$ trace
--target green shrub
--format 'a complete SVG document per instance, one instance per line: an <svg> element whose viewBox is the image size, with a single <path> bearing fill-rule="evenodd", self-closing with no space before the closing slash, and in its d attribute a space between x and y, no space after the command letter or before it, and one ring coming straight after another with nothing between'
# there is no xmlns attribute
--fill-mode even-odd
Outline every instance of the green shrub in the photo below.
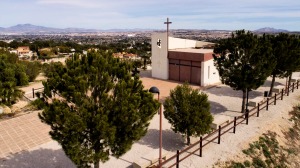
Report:
<svg viewBox="0 0 300 168"><path fill-rule="evenodd" d="M246 167L250 167L251 166L251 162L247 160L245 161L244 162L244 166Z"/></svg>
<svg viewBox="0 0 300 168"><path fill-rule="evenodd" d="M245 168L245 166L241 163L237 162L233 162L231 167L234 168Z"/></svg>
<svg viewBox="0 0 300 168"><path fill-rule="evenodd" d="M36 109L40 110L44 108L45 107L45 103L40 99L38 99L34 100L32 103L31 101L31 105L33 105Z"/></svg>
<svg viewBox="0 0 300 168"><path fill-rule="evenodd" d="M256 168L267 168L267 166L264 161L259 158L260 157L256 157L252 159L254 160L253 161L252 165Z"/></svg>
<svg viewBox="0 0 300 168"><path fill-rule="evenodd" d="M22 97L23 92L17 88L17 86L24 85L28 84L28 79L24 71L24 67L23 66L19 64L17 60L15 60L15 57L11 58L11 56L16 56L14 55L13 55L8 52L0 50L0 103L4 104L8 106L9 106L15 103L18 99Z"/></svg>
<svg viewBox="0 0 300 168"><path fill-rule="evenodd" d="M28 77L30 82L33 82L41 71L42 66L40 62L35 61L31 62L27 61L22 61L21 63L25 66L25 70L26 74Z"/></svg>
<svg viewBox="0 0 300 168"><path fill-rule="evenodd" d="M271 158L271 154L267 146L265 145L262 146L263 153L266 158Z"/></svg>

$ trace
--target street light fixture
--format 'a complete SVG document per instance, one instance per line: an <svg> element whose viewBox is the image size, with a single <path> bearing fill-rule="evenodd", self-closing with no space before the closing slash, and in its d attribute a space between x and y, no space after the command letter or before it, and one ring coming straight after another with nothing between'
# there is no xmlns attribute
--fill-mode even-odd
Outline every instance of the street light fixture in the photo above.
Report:
<svg viewBox="0 0 300 168"><path fill-rule="evenodd" d="M158 95L158 99L159 101L159 96L160 92L158 88L154 86L150 88L149 91L149 92L153 93L157 93Z"/></svg>
<svg viewBox="0 0 300 168"><path fill-rule="evenodd" d="M159 168L161 168L162 158L162 117L161 106L160 104L159 113L160 120L159 125ZM157 93L158 95L158 102L159 100L159 96L160 92L158 88L154 86L150 88L149 91L149 92L153 93Z"/></svg>

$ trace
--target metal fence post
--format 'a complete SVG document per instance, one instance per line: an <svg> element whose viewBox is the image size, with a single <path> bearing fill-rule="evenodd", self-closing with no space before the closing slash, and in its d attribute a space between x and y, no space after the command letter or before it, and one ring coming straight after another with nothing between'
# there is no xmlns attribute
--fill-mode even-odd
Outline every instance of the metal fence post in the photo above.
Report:
<svg viewBox="0 0 300 168"><path fill-rule="evenodd" d="M283 100L284 89L282 89L281 96L281 100Z"/></svg>
<svg viewBox="0 0 300 168"><path fill-rule="evenodd" d="M246 112L245 116L246 114L246 125L248 125L249 115L249 110L247 108Z"/></svg>
<svg viewBox="0 0 300 168"><path fill-rule="evenodd" d="M276 105L277 96L276 92L275 94L274 105Z"/></svg>
<svg viewBox="0 0 300 168"><path fill-rule="evenodd" d="M221 132L221 126L219 124L219 129L218 140L218 144L220 144Z"/></svg>
<svg viewBox="0 0 300 168"><path fill-rule="evenodd" d="M202 157L202 135L200 138L200 152L199 150L200 154L199 152L200 157Z"/></svg>
<svg viewBox="0 0 300 168"><path fill-rule="evenodd" d="M32 88L33 99L35 97L34 90L34 88Z"/></svg>
<svg viewBox="0 0 300 168"><path fill-rule="evenodd" d="M179 150L177 150L177 154L176 157L177 155L176 160L176 168L179 168Z"/></svg>
<svg viewBox="0 0 300 168"><path fill-rule="evenodd" d="M292 86L292 92L294 92L294 84L296 83L293 83Z"/></svg>
<svg viewBox="0 0 300 168"><path fill-rule="evenodd" d="M235 135L236 129L236 117L234 117L234 125L233 132Z"/></svg>
<svg viewBox="0 0 300 168"><path fill-rule="evenodd" d="M259 117L260 108L260 104L258 102L257 109L257 117Z"/></svg>
<svg viewBox="0 0 300 168"><path fill-rule="evenodd" d="M266 109L268 111L269 102L269 98L267 98L267 102Z"/></svg>
<svg viewBox="0 0 300 168"><path fill-rule="evenodd" d="M287 94L287 96L289 96L290 86L288 83Z"/></svg>

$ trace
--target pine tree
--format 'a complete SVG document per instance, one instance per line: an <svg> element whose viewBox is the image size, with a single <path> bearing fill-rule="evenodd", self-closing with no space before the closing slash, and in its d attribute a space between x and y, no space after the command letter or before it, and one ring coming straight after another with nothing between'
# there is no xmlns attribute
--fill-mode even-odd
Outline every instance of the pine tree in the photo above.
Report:
<svg viewBox="0 0 300 168"><path fill-rule="evenodd" d="M11 56L8 52L2 51L0 51L0 104L11 105L15 103L18 99L22 97L22 91L17 88L17 82L22 79L23 79L23 75L21 79L15 74L23 74L24 76L24 72L20 71L18 71L16 67L17 65L10 62L12 60L14 60L9 57ZM26 80L26 75L25 78Z"/></svg>
<svg viewBox="0 0 300 168"><path fill-rule="evenodd" d="M121 62L110 55L106 53L99 53L93 52L79 59L72 60L72 59L66 61L66 67L58 63L52 65L51 72L47 72L48 80L43 83L45 88L42 99L45 103L44 111L39 115L42 121L50 125L52 129L50 133L53 139L59 142L67 155L78 167L90 167L92 162L95 167L99 167L99 161L104 162L108 160L110 155L119 157L129 150L134 142L138 140L146 134L149 123L159 106L158 101L154 99L152 94L145 90L138 76L132 77L130 73L132 68L127 62ZM60 96L53 97L53 92Z"/></svg>
<svg viewBox="0 0 300 168"><path fill-rule="evenodd" d="M285 33L282 33L272 38L273 55L274 54L275 55L275 59L277 63L275 67L272 72L272 80L269 93L269 96L272 96L272 92L274 85L276 76L282 78L287 77L291 77L292 73L295 71L299 70L300 60L300 44L299 37L298 37L294 35L290 35Z"/></svg>
<svg viewBox="0 0 300 168"><path fill-rule="evenodd" d="M210 125L213 120L213 118L210 112L210 105L208 101L208 97L206 94L193 89L186 83L184 85L178 86L173 90L170 91L170 97L167 98L164 103L164 113L165 117L169 122L172 126L172 130L177 133L177 132L181 133L186 136L188 146L190 143L190 136L196 135L198 136L202 135L206 133L210 130Z"/></svg>
<svg viewBox="0 0 300 168"><path fill-rule="evenodd" d="M29 82L33 82L39 74L41 70L42 64L40 62L34 61L33 62L29 61L20 61L19 63L23 65L24 65L25 72L28 77Z"/></svg>
<svg viewBox="0 0 300 168"><path fill-rule="evenodd" d="M214 49L214 62L216 66L220 76L222 83L228 85L235 90L241 90L243 93L242 110L240 111L245 112L246 96L249 91L257 89L259 86L263 85L268 76L270 75L276 63L273 55L269 36L265 35L259 38L251 32L246 32L243 30L239 31L236 31L236 34L232 34L232 37L227 39L222 40Z"/></svg>
<svg viewBox="0 0 300 168"><path fill-rule="evenodd" d="M145 53L142 55L141 56L142 60L143 58L143 69L146 70L147 69L147 65L149 61L151 56L149 54Z"/></svg>

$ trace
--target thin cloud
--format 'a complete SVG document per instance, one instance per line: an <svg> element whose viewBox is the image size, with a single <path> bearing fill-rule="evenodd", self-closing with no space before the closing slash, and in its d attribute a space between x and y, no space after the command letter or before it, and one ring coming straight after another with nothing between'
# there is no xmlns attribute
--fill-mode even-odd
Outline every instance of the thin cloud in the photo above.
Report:
<svg viewBox="0 0 300 168"><path fill-rule="evenodd" d="M81 0L41 0L37 1L38 4L47 5L59 5L70 6L86 8L95 8L104 7L99 5L100 4L94 5L96 4L87 1Z"/></svg>
<svg viewBox="0 0 300 168"><path fill-rule="evenodd" d="M152 1L146 2L138 0L133 0L129 1L123 0L124 1L116 0L38 0L37 3L38 4L49 5L57 5L72 6L82 8L104 8L108 10L113 10L117 9L126 8L132 10L134 9L132 7L142 6L145 5L154 4L156 3L154 0L154 3Z"/></svg>
<svg viewBox="0 0 300 168"><path fill-rule="evenodd" d="M300 25L300 1L298 0L238 0L211 0L207 1L191 0L153 0L149 1L135 0L25 0L0 0L1 11L0 12L0 27L6 27L21 23L31 23L45 26L60 27L76 27L109 29L112 28L156 28L160 29L165 27L163 23L168 16L173 21L172 28L195 28L214 29L222 27L229 29L236 29L243 26L245 29L260 26L274 26L278 25L292 30L299 29ZM12 14L11 9L15 9Z"/></svg>

